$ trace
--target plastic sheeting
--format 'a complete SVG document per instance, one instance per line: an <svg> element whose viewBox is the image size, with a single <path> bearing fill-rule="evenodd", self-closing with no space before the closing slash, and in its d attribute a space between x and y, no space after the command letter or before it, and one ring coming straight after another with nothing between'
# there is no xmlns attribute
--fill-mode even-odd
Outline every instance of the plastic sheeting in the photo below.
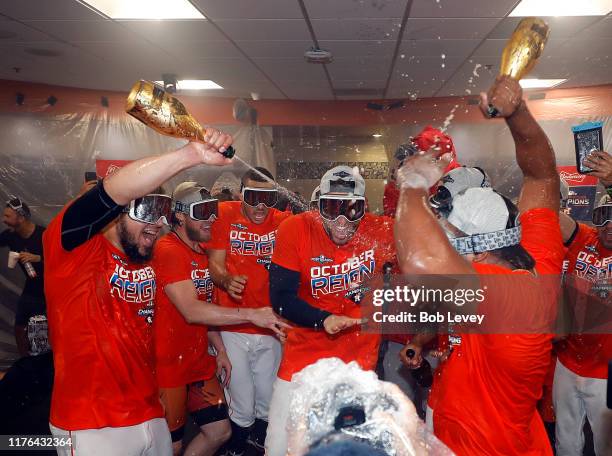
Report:
<svg viewBox="0 0 612 456"><path fill-rule="evenodd" d="M321 359L316 363L305 368L292 378L291 402L288 429L288 454L292 456L302 456L311 449L321 447L330 442L341 440L348 440L365 443L392 456L445 456L454 454L426 429L424 423L418 418L414 405L395 384L378 380L374 372L362 370L355 361L347 364L337 358ZM352 419L359 414L353 411L363 411L365 420L354 425L338 429L337 418L342 410L348 410Z"/></svg>

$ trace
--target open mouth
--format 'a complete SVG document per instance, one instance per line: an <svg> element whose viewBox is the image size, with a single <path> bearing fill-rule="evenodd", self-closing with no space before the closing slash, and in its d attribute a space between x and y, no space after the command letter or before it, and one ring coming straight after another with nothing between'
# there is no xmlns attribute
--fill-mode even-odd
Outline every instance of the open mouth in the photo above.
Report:
<svg viewBox="0 0 612 456"><path fill-rule="evenodd" d="M146 246L152 246L156 240L158 235L158 231L149 230L145 229L142 233L142 235L144 242Z"/></svg>

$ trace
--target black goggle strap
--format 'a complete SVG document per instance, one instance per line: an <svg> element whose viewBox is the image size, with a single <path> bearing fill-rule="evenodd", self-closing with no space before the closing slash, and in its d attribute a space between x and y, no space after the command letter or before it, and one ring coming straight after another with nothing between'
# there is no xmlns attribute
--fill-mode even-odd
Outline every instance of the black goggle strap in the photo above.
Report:
<svg viewBox="0 0 612 456"><path fill-rule="evenodd" d="M356 221L361 219L365 213L365 197L327 196L321 196L318 201L319 207L319 211L322 217L328 220L333 221L341 216L345 216L350 221ZM333 208L327 207L326 201L338 201L339 203L335 204ZM329 213L329 209L333 209L333 213ZM359 203L358 207L355 206Z"/></svg>
<svg viewBox="0 0 612 456"><path fill-rule="evenodd" d="M277 204L278 198L278 191L276 188L266 189L262 188L242 187L241 194L242 192L243 200L248 206L255 207L261 204L263 204L268 207L272 207Z"/></svg>
<svg viewBox="0 0 612 456"><path fill-rule="evenodd" d="M169 225L169 221L171 217L172 209L172 199L168 195L156 194L149 194L131 201L132 202L123 210L128 213L128 216L134 220L150 224L157 224L161 218L164 224Z"/></svg>

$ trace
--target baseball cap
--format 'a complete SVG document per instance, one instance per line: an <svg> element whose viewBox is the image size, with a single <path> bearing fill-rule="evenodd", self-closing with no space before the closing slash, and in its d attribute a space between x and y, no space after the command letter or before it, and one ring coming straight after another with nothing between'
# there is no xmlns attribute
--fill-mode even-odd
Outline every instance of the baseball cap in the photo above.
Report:
<svg viewBox="0 0 612 456"><path fill-rule="evenodd" d="M462 254L483 252L518 245L521 239L521 228L518 218L518 208L508 199L489 187L485 188L478 187L465 189L452 199L452 209L447 218L448 222L468 236L449 239L456 249Z"/></svg>
<svg viewBox="0 0 612 456"><path fill-rule="evenodd" d="M175 188L172 197L175 203L180 203L181 206L188 206L193 203L213 199L208 189L193 181L188 181L180 184ZM175 208L175 210L183 210L180 208Z"/></svg>
<svg viewBox="0 0 612 456"><path fill-rule="evenodd" d="M342 165L328 170L322 177L320 185L320 196L333 195L345 195L349 197L365 197L365 181L356 168L352 168L348 166Z"/></svg>
<svg viewBox="0 0 612 456"><path fill-rule="evenodd" d="M455 196L469 188L486 188L491 187L490 181L485 171L478 167L470 167L462 166L451 170L442 177L442 183L437 188L435 193L430 199L430 203L432 207L449 211L452 209L452 201Z"/></svg>

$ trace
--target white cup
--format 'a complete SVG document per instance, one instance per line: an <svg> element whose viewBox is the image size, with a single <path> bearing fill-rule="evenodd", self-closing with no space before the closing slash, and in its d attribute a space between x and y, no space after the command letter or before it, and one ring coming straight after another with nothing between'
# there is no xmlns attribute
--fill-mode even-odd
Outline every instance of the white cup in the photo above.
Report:
<svg viewBox="0 0 612 456"><path fill-rule="evenodd" d="M8 255L8 268L12 269L16 266L19 259L20 253L18 252L10 251Z"/></svg>

